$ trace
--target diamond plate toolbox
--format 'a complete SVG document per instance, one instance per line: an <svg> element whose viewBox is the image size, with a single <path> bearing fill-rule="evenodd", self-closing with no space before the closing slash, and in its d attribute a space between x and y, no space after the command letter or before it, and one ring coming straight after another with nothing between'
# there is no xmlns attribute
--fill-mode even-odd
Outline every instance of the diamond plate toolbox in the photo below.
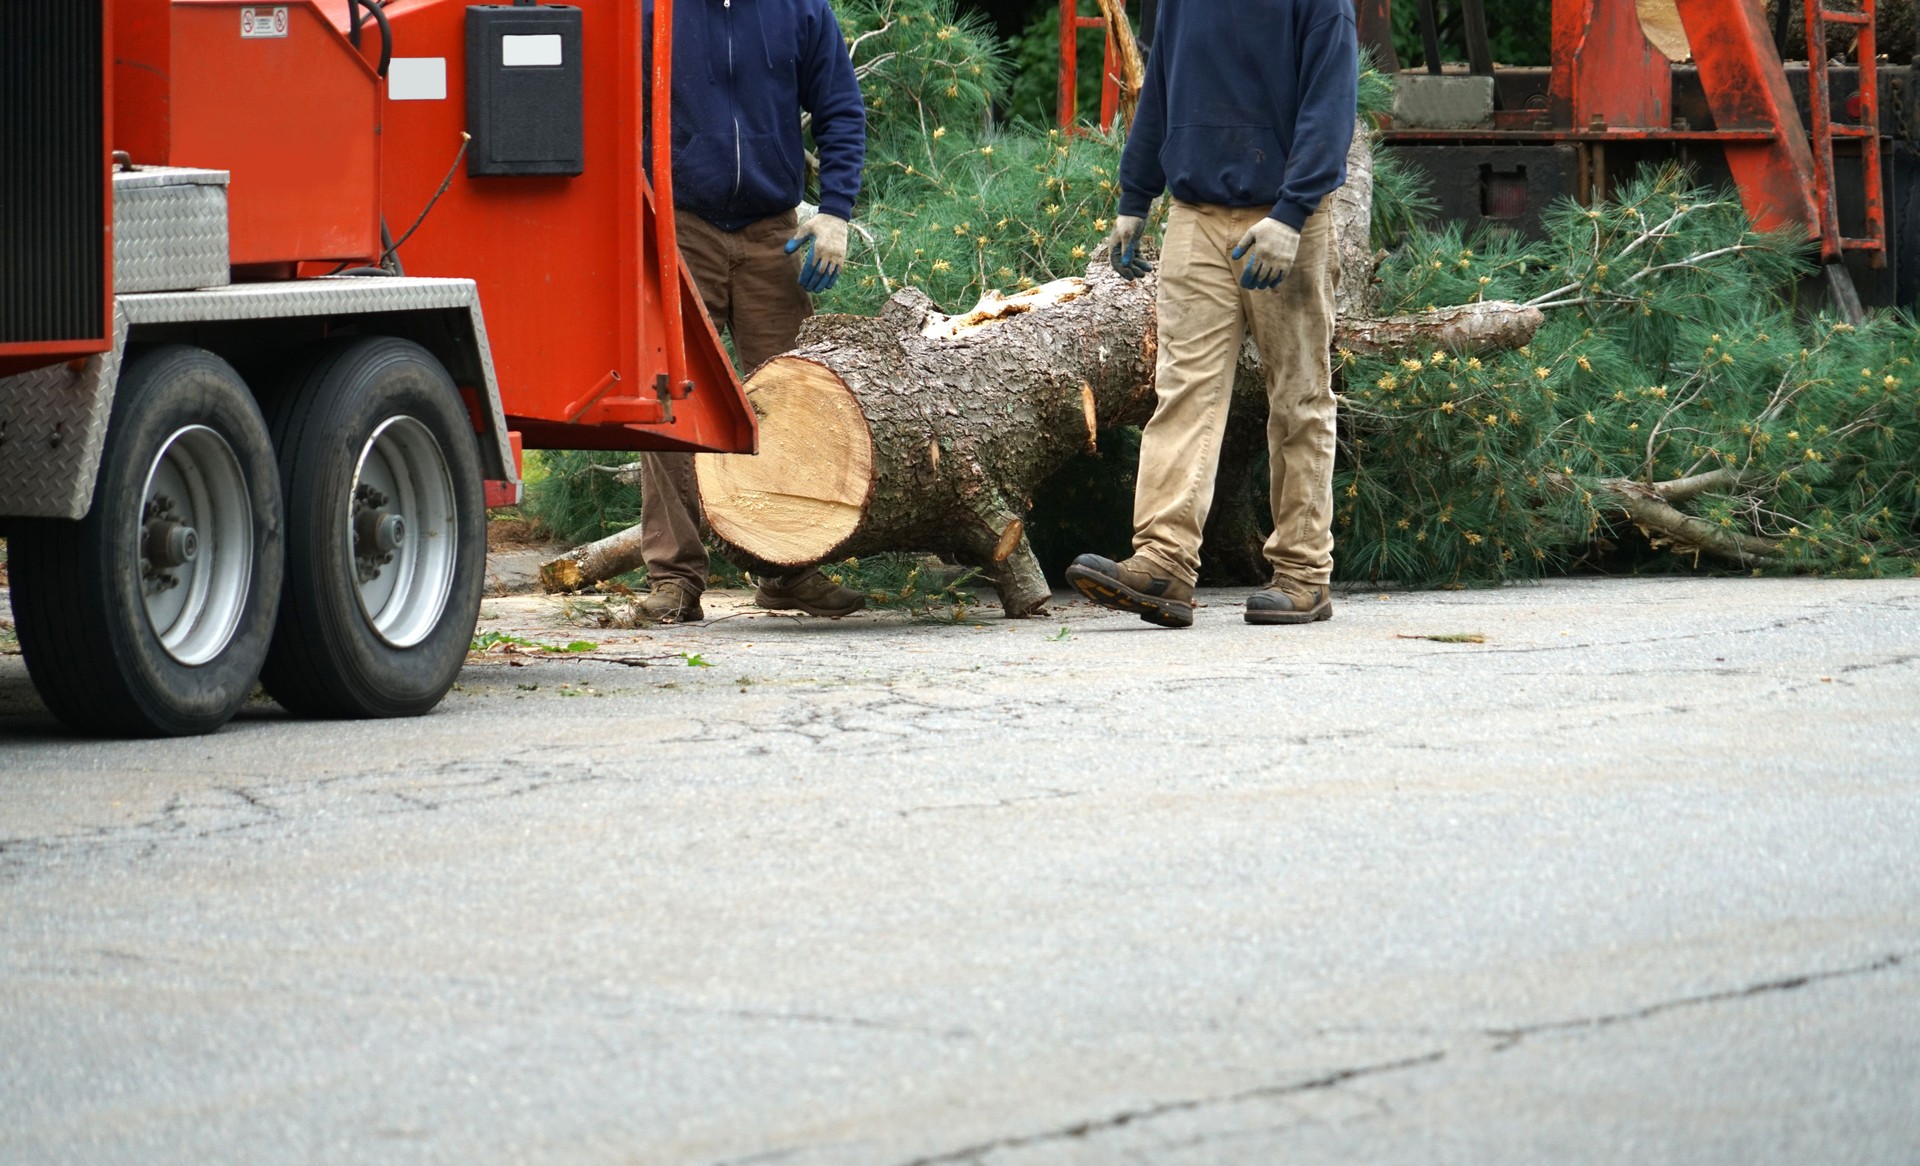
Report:
<svg viewBox="0 0 1920 1166"><path fill-rule="evenodd" d="M114 280L116 293L192 290L229 284L227 171L164 167L145 167L114 173Z"/></svg>

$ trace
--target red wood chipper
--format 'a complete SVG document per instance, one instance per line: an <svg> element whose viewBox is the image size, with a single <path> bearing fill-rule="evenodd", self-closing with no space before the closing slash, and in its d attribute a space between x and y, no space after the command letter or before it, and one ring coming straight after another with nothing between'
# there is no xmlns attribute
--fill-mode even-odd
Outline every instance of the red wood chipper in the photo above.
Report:
<svg viewBox="0 0 1920 1166"><path fill-rule="evenodd" d="M517 501L520 447L752 452L755 419L676 251L668 156L671 52L652 53L653 75L643 76L641 6L629 0L471 5L462 0L103 0L5 0L0 18L0 533L7 538L14 622L33 682L60 720L88 731L184 735L218 728L246 701L258 678L293 712L321 716L412 715L433 708L454 681L473 635L485 575L486 505ZM653 34L670 44L672 3L658 0Z"/></svg>
<svg viewBox="0 0 1920 1166"><path fill-rule="evenodd" d="M1552 0L1552 59L1548 67L1497 67L1490 48L1484 0L1448 0L1464 42L1465 66L1444 65L1436 0L1397 0L1413 8L1424 43L1424 68L1399 72L1391 33L1395 0L1357 0L1360 35L1383 67L1398 71L1396 104L1383 140L1432 176L1442 216L1471 228L1486 224L1532 233L1555 197L1592 203L1643 163L1679 159L1691 165L1702 183L1734 186L1759 227L1803 231L1818 249L1835 309L1857 317L1864 304L1912 306L1920 293L1920 102L1914 102L1915 64L1885 59L1875 38L1877 10L1916 0L1780 0L1771 27L1762 0ZM1806 33L1807 61L1789 60L1791 25Z"/></svg>

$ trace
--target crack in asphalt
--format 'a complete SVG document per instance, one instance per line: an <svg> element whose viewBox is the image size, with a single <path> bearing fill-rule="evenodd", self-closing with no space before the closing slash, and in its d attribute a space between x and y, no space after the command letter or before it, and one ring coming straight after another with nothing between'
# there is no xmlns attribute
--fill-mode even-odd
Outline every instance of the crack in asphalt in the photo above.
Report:
<svg viewBox="0 0 1920 1166"><path fill-rule="evenodd" d="M1843 666L1837 670L1838 674L1848 674L1888 668L1898 668L1920 661L1920 653L1906 653L1878 661L1856 663Z"/></svg>
<svg viewBox="0 0 1920 1166"><path fill-rule="evenodd" d="M1822 611L1741 628L1728 628L1640 638L1509 647L1485 647L1478 650L1479 655L1531 654L1669 644L1699 639L1727 638L1759 634L1824 622L1827 617ZM1428 652L1422 656L1448 655L1440 652Z"/></svg>
<svg viewBox="0 0 1920 1166"><path fill-rule="evenodd" d="M1443 1047L1400 1059L1342 1068L1302 1080L1203 1097L1160 1102L1031 1133L1006 1136L908 1160L900 1166L940 1166L952 1163L977 1163L990 1154L1059 1141L1076 1140L1179 1113L1332 1089L1357 1079L1425 1067L1443 1061L1459 1050ZM1477 1035L1494 1041L1486 1051L1496 1055L1510 1050L1532 1036L1557 1032L1584 1032L1645 1019L1671 1012L1792 991L1821 983L1870 975L1903 966L1915 953L1893 952L1859 965L1797 974L1715 992L1679 997L1624 1011L1518 1026L1478 1030ZM717 1166L752 1160L735 1158ZM1337 1030L1324 1029L1315 1035L1325 1035ZM782 1157L795 1151L778 1151Z"/></svg>
<svg viewBox="0 0 1920 1166"><path fill-rule="evenodd" d="M748 1009L719 1009L679 1005L660 1005L663 1010L689 1015L742 1020L755 1023L790 1024L856 1029L921 1036L942 1040L966 1040L976 1038L972 1030L962 1027L940 1028L824 1013L775 1011Z"/></svg>
<svg viewBox="0 0 1920 1166"><path fill-rule="evenodd" d="M1048 788L1034 794L1002 797L990 802L970 802L930 804L902 808L895 811L899 817L906 818L920 814L962 811L997 810L1035 802L1075 798L1081 796L1084 791Z"/></svg>
<svg viewBox="0 0 1920 1166"><path fill-rule="evenodd" d="M286 804L332 793L351 798L368 798L386 815L433 812L455 806L522 797L555 787L593 782L602 778L591 761L555 762L536 744L482 758L449 760L425 767L367 769L293 781L267 781L248 786L223 782L172 794L153 812L133 822L86 826L58 833L0 838L0 883L20 877L36 859L71 851L131 845L135 862L152 858L170 843L209 840L302 820L302 813Z"/></svg>
<svg viewBox="0 0 1920 1166"><path fill-rule="evenodd" d="M1342 1068L1313 1077L1275 1085L1262 1086L1226 1094L1156 1103L1030 1134L1003 1137L928 1156L911 1159L901 1166L938 1166L945 1163L976 1162L988 1154L1055 1141L1077 1139L1174 1114L1223 1105L1282 1098L1292 1095L1332 1089L1356 1079L1422 1067L1442 1061L1449 1053L1442 1049L1396 1060Z"/></svg>
<svg viewBox="0 0 1920 1166"><path fill-rule="evenodd" d="M1494 1040L1493 1052L1505 1052L1530 1037L1546 1033L1591 1030L1653 1017L1668 1012L1795 990L1823 982L1869 975L1901 966L1912 953L1895 952L1866 963L1843 968L1799 974L1736 988L1661 1001L1637 1009L1512 1027L1481 1030L1481 1034Z"/></svg>

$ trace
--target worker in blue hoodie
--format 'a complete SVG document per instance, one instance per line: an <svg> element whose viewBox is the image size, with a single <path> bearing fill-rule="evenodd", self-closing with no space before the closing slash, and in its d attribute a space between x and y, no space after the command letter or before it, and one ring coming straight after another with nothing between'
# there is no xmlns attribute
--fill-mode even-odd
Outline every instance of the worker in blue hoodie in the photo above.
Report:
<svg viewBox="0 0 1920 1166"><path fill-rule="evenodd" d="M713 324L728 331L743 372L793 347L801 324L812 314L810 293L831 289L846 258L850 215L860 189L865 150L865 108L845 41L827 0L678 0L673 11L672 114L672 182L679 246ZM641 610L660 623L703 619L700 600L709 576L708 556L700 537L698 496L690 453L642 454L642 546L651 585ZM760 606L837 617L864 606L863 594L834 584L816 568L762 580L755 596ZM810 115L819 171L819 210L802 225L796 220L807 173L802 116ZM651 70L652 1L644 0L646 69Z"/></svg>
<svg viewBox="0 0 1920 1166"><path fill-rule="evenodd" d="M1332 484L1336 410L1329 359L1337 271L1328 197L1343 184L1356 119L1358 52L1353 0L1160 0L1146 76L1121 163L1118 215L1107 242L1111 265L1126 279L1152 270L1139 251L1152 200L1171 191L1157 296L1156 411L1142 433L1134 512L1133 556L1121 561L1083 554L1067 570L1068 581L1093 601L1171 628L1192 625L1194 588L1238 357L1248 329L1258 346L1267 389L1272 533L1264 548L1271 579L1247 600L1244 618L1254 624L1302 624L1330 618Z"/></svg>

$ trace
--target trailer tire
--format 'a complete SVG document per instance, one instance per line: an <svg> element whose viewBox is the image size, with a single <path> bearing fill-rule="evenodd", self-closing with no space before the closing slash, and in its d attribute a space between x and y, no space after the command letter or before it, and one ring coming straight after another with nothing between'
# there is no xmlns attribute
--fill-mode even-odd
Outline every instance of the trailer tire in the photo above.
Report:
<svg viewBox="0 0 1920 1166"><path fill-rule="evenodd" d="M447 371L425 348L405 339L366 335L327 342L305 356L268 401L268 425L278 454L287 513L285 593L262 680L270 694L296 714L329 717L389 717L423 715L442 700L463 665L477 617L485 575L485 517L478 449L471 420Z"/></svg>
<svg viewBox="0 0 1920 1166"><path fill-rule="evenodd" d="M266 656L281 587L279 480L262 414L243 380L225 361L205 350L177 345L152 349L129 359L119 379L90 512L80 521L40 519L16 521L9 542L12 600L22 652L41 699L59 720L82 732L128 736L183 736L212 732L231 718L251 695Z"/></svg>

